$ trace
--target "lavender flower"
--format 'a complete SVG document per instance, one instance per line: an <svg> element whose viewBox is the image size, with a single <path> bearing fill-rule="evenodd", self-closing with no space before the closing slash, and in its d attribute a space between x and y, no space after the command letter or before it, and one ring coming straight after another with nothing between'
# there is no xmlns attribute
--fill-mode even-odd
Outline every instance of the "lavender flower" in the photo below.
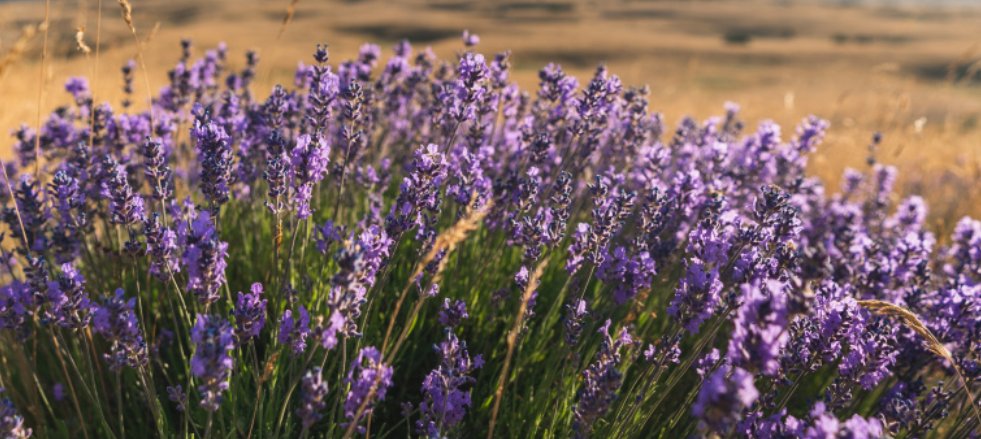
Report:
<svg viewBox="0 0 981 439"><path fill-rule="evenodd" d="M588 262L598 266L604 262L607 244L619 230L632 210L636 194L623 188L615 189L611 195L610 186L622 177L619 176L595 176L595 182L588 186L593 197L594 207L592 211L593 224L579 223L574 238L574 244L569 247L570 257L566 266L567 271L571 274L578 270L582 262Z"/></svg>
<svg viewBox="0 0 981 439"><path fill-rule="evenodd" d="M402 232L417 226L417 237L425 236L429 231L425 228L433 219L432 214L438 213L440 205L439 189L446 176L446 157L439 152L439 147L434 144L430 144L415 151L413 161L409 170L409 175L403 179L399 195L386 219L386 230L389 236L400 236Z"/></svg>
<svg viewBox="0 0 981 439"><path fill-rule="evenodd" d="M744 284L742 288L741 305L737 312L732 335L727 352L728 361L733 365L772 376L777 373L779 367L778 358L780 352L789 339L787 332L787 286L778 281L768 280L760 286Z"/></svg>
<svg viewBox="0 0 981 439"><path fill-rule="evenodd" d="M832 413L828 413L824 404L819 402L814 406L810 412L811 421L809 426L804 430L802 438L813 439L833 437L861 439L869 439L882 437L883 432L881 424L877 419L866 419L856 414L844 423L840 422Z"/></svg>
<svg viewBox="0 0 981 439"><path fill-rule="evenodd" d="M372 412L374 403L385 399L387 390L392 384L392 368L382 362L381 354L376 348L369 346L362 349L350 365L345 382L350 388L343 405L344 415L348 422L359 422ZM358 431L363 431L363 427L357 426Z"/></svg>
<svg viewBox="0 0 981 439"><path fill-rule="evenodd" d="M82 77L72 77L67 80L65 84L65 90L72 95L77 105L82 106L88 102L91 98L89 84L87 79Z"/></svg>
<svg viewBox="0 0 981 439"><path fill-rule="evenodd" d="M131 225L142 222L145 214L144 201L140 195L134 192L129 183L125 168L110 156L105 155L101 164L104 173L103 188L103 193L109 200L110 222L114 224Z"/></svg>
<svg viewBox="0 0 981 439"><path fill-rule="evenodd" d="M338 94L338 78L330 71L330 67L326 64L328 60L328 51L327 46L318 44L314 56L317 65L313 66L310 80L309 106L307 119L317 132L324 130L331 116L332 105Z"/></svg>
<svg viewBox="0 0 981 439"><path fill-rule="evenodd" d="M466 343L459 340L451 331L447 331L446 339L434 348L441 357L440 365L425 377L422 384L423 401L418 405L422 417L416 424L417 431L430 437L444 437L461 422L471 404L471 393L469 388L476 380L470 375L483 364L482 359L478 356L472 360L466 348Z"/></svg>
<svg viewBox="0 0 981 439"><path fill-rule="evenodd" d="M144 173L151 188L154 200L165 200L173 194L173 188L172 173L167 162L167 157L162 142L147 137L143 143L140 152L144 159Z"/></svg>
<svg viewBox="0 0 981 439"><path fill-rule="evenodd" d="M71 166L65 166L56 172L49 186L48 194L56 200L55 204L58 222L52 231L52 241L56 254L56 259L63 264L75 260L81 251L82 235L89 227L89 213L86 208L85 197L80 182L73 174L78 171Z"/></svg>
<svg viewBox="0 0 981 439"><path fill-rule="evenodd" d="M674 297L669 305L668 312L671 316L679 318L688 331L696 332L701 323L711 315L720 301L720 295L722 288L721 272L728 260L728 253L731 242L725 230L725 225L722 220L723 200L718 197L707 200L705 216L688 236L686 270L676 290Z"/></svg>
<svg viewBox="0 0 981 439"><path fill-rule="evenodd" d="M692 414L700 420L699 427L704 431L710 431L724 433L741 418L743 411L751 406L759 398L759 393L753 382L753 376L748 372L738 367L734 368L724 366L719 368L704 381L692 409Z"/></svg>
<svg viewBox="0 0 981 439"><path fill-rule="evenodd" d="M479 44L480 39L478 35L470 32L469 30L464 30L462 38L466 47L471 48Z"/></svg>
<svg viewBox="0 0 981 439"><path fill-rule="evenodd" d="M304 432L308 430L322 417L322 412L326 409L327 405L326 396L328 392L328 384L323 380L321 367L314 367L305 374L300 383L300 406L296 409L297 417L299 415Z"/></svg>
<svg viewBox="0 0 981 439"><path fill-rule="evenodd" d="M6 439L24 439L29 438L32 434L32 429L24 427L24 419L17 410L12 401L4 397L0 401L0 436ZM0 388L0 396L4 392L4 388Z"/></svg>
<svg viewBox="0 0 981 439"><path fill-rule="evenodd" d="M91 307L88 294L85 290L85 278L70 264L62 264L61 272L55 281L49 282L47 292L50 305L50 314L54 322L60 326L72 329L79 329L87 326L90 320L90 313Z"/></svg>
<svg viewBox="0 0 981 439"><path fill-rule="evenodd" d="M263 175L268 185L268 198L265 205L274 213L278 215L285 208L287 201L284 197L288 196L288 176L290 168L290 160L282 154L272 153L266 163L266 168Z"/></svg>
<svg viewBox="0 0 981 439"><path fill-rule="evenodd" d="M102 304L96 306L92 314L92 322L94 331L104 336L111 344L111 352L105 356L112 370L118 370L125 366L136 368L145 366L148 361L148 350L134 309L136 298L131 298L127 300L123 289L117 289L114 295L104 300Z"/></svg>
<svg viewBox="0 0 981 439"><path fill-rule="evenodd" d="M165 282L169 280L171 276L181 271L180 261L178 257L178 234L168 227L164 227L158 213L154 212L144 223L144 234L146 241L146 252L150 257L150 273L160 280Z"/></svg>
<svg viewBox="0 0 981 439"><path fill-rule="evenodd" d="M310 317L306 309L301 304L296 313L289 309L285 310L282 316L279 329L278 338L279 344L289 347L294 355L298 355L304 352L307 347L307 339L310 334Z"/></svg>
<svg viewBox="0 0 981 439"><path fill-rule="evenodd" d="M295 196L293 201L299 219L309 218L312 213L310 205L313 187L322 181L328 170L330 147L324 144L324 140L319 137L312 137L308 135L300 135L297 140L292 152L291 166L293 175L295 190Z"/></svg>
<svg viewBox="0 0 981 439"><path fill-rule="evenodd" d="M225 270L227 266L226 260L228 248L228 244L219 240L210 215L209 211L202 211L197 214L190 226L190 232L186 239L183 261L188 271L187 290L196 296L204 304L214 303L220 296L220 289L225 282Z"/></svg>
<svg viewBox="0 0 981 439"><path fill-rule="evenodd" d="M0 288L0 329L12 330L18 340L25 340L29 334L31 317L33 310L30 288L25 284L19 281L15 281Z"/></svg>
<svg viewBox="0 0 981 439"><path fill-rule="evenodd" d="M124 97L122 102L122 106L124 109L129 108L132 103L133 85L133 72L136 68L136 64L134 60L130 59L123 66L121 70L123 77L123 87Z"/></svg>
<svg viewBox="0 0 981 439"><path fill-rule="evenodd" d="M24 174L14 189L14 200L16 207L5 207L3 211L3 219L9 229L18 234L18 242L22 247L18 250L25 255L32 251L45 251L49 245L46 232L48 224L49 212L42 201L40 191L37 190L37 183L28 175ZM29 248L22 248L26 244Z"/></svg>
<svg viewBox="0 0 981 439"><path fill-rule="evenodd" d="M633 341L626 329L622 328L618 336L614 338L608 335L612 321L608 320L598 332L605 337L595 359L583 373L584 380L582 386L577 393L577 401L573 411L573 428L577 437L588 437L594 423L606 413L615 398L622 381L622 375L617 369L621 360L621 348L632 345Z"/></svg>
<svg viewBox="0 0 981 439"><path fill-rule="evenodd" d="M187 396L180 384L175 386L168 386L166 389L168 395L168 399L172 402L176 404L176 409L180 412L186 412L187 406L186 408Z"/></svg>
<svg viewBox="0 0 981 439"><path fill-rule="evenodd" d="M981 251L976 250L981 247L981 222L965 216L957 223L951 236L951 244L946 251L948 261L944 266L944 271L955 282L959 284L972 285L981 284Z"/></svg>
<svg viewBox="0 0 981 439"><path fill-rule="evenodd" d="M19 159L20 166L27 167L36 160L38 140L35 130L23 123L14 133L16 140L14 147Z"/></svg>
<svg viewBox="0 0 981 439"><path fill-rule="evenodd" d="M696 373L703 379L712 371L713 371L720 360L722 358L718 349L714 348L712 350L704 355L696 361L695 366Z"/></svg>
<svg viewBox="0 0 981 439"><path fill-rule="evenodd" d="M249 294L238 293L237 299L234 311L236 323L236 332L239 342L242 343L252 338L258 337L265 324L267 303L268 301L262 298L263 288L261 283L256 282L252 284Z"/></svg>
<svg viewBox="0 0 981 439"><path fill-rule="evenodd" d="M578 343L582 331L583 321L589 314L587 303L585 300L579 299L565 305L566 311L563 324L564 326L564 339L567 345L574 348Z"/></svg>
<svg viewBox="0 0 981 439"><path fill-rule="evenodd" d="M452 329L460 325L463 320L469 317L466 309L466 305L464 301L460 300L451 301L449 298L445 298L437 317L439 324L446 328Z"/></svg>
<svg viewBox="0 0 981 439"><path fill-rule="evenodd" d="M641 252L635 256L628 256L627 251L624 247L618 247L608 256L604 257L603 263L598 267L597 276L603 281L614 285L613 298L616 303L622 305L635 296L642 290L649 287L655 274L655 264L648 252Z"/></svg>
<svg viewBox="0 0 981 439"><path fill-rule="evenodd" d="M27 295L29 309L36 314L41 314L41 307L48 304L51 298L48 294L49 278L49 272L46 260L38 257L29 256L27 261L28 263L25 269L25 277L27 278L28 296Z"/></svg>
<svg viewBox="0 0 981 439"><path fill-rule="evenodd" d="M346 81L342 87L342 96L344 100L341 117L342 127L339 131L338 143L342 149L343 162L339 164L342 177L348 172L348 168L352 167L352 163L357 162L368 140L364 130L365 116L362 109L365 99L364 91L361 84L356 80Z"/></svg>
<svg viewBox="0 0 981 439"><path fill-rule="evenodd" d="M358 336L357 319L360 315L361 305L365 302L368 289L374 285L378 271L388 258L393 243L381 226L370 226L337 253L335 260L339 268L338 272L331 278L331 288L326 302L330 311L328 327L321 334L322 344L326 349L331 349L337 344L339 336Z"/></svg>
<svg viewBox="0 0 981 439"><path fill-rule="evenodd" d="M226 320L216 315L199 315L191 332L191 339L195 346L194 354L191 360L191 372L194 377L200 380L199 391L202 395L201 405L205 410L213 412L218 410L222 401L222 394L229 389L229 381L233 367L233 359L231 354L235 347L235 337L232 325Z"/></svg>
<svg viewBox="0 0 981 439"><path fill-rule="evenodd" d="M344 229L344 225L335 225L333 221L329 220L324 225L317 228L316 231L317 232L316 245L321 254L328 254L333 244L343 241Z"/></svg>
<svg viewBox="0 0 981 439"><path fill-rule="evenodd" d="M201 190L213 207L218 207L229 200L232 159L232 151L229 137L224 128L208 119L208 111L202 107L198 106L194 109L196 119L191 134L197 146L201 168Z"/></svg>

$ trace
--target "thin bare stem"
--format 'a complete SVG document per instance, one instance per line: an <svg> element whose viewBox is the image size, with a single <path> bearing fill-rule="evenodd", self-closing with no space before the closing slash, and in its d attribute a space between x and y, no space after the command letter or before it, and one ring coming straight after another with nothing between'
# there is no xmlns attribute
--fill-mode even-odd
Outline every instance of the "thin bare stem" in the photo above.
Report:
<svg viewBox="0 0 981 439"><path fill-rule="evenodd" d="M39 69L37 99L37 107L35 141L35 179L40 182L40 166L41 156L40 145L41 121L44 101L45 75L48 50L47 46L48 40L50 17L50 0L45 0L43 28L43 40L40 64Z"/></svg>
<svg viewBox="0 0 981 439"><path fill-rule="evenodd" d="M152 101L152 91L146 66L143 53L143 45L137 34L132 16L132 7L128 0L118 0L120 5L123 18L127 25L132 35L137 51L137 56L143 75L146 91L147 101L147 105L150 105ZM152 108L148 111L151 129L153 125L153 113Z"/></svg>
<svg viewBox="0 0 981 439"><path fill-rule="evenodd" d="M276 39L279 40L292 20L295 14L297 4L299 3L299 0L292 0L288 6L281 25L277 35Z"/></svg>

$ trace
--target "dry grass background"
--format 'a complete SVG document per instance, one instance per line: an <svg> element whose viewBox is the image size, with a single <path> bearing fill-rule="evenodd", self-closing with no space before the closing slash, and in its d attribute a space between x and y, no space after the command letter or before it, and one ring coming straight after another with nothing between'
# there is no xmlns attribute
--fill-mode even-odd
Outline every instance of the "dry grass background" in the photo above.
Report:
<svg viewBox="0 0 981 439"><path fill-rule="evenodd" d="M680 1L570 0L431 1L413 0L316 1L312 0L132 0L134 25L142 44L151 87L155 93L178 56L180 38L192 38L197 55L223 41L228 43L232 66L242 66L245 49L258 49L262 58L258 86L261 93L276 83L290 83L297 60L308 60L316 42L328 42L334 62L352 57L363 42L375 42L388 51L399 38L408 37L418 49L429 44L443 58L461 48L459 34L466 28L482 37L479 49L486 53L511 49L516 79L526 88L536 87L538 70L549 61L558 62L585 82L597 64L605 63L629 85L650 84L651 106L673 124L686 114L701 118L720 113L725 100L739 102L751 130L761 118L771 118L783 125L785 138L801 118L812 113L831 120L833 129L812 162L812 171L834 184L845 166L864 167L865 147L874 130L886 134L878 160L899 166L903 191L922 193L929 199L936 228L944 230L963 214L981 214L981 7L924 5L864 5L855 1L727 0ZM47 60L43 75L39 75L43 32L36 33L0 75L0 130L5 133L24 122L34 125L39 87L43 90L42 109L46 112L69 101L61 86L69 76L89 75L97 98L118 104L121 94L120 65L137 55L136 45L115 0L51 0ZM44 21L44 0L0 2L0 66L6 54L16 53L24 28ZM76 48L76 28L84 28L84 41L94 51L86 56ZM290 4L295 3L295 15L280 36L283 19ZM138 73L134 97L146 96L142 73ZM9 158L12 139L1 137L0 154Z"/></svg>

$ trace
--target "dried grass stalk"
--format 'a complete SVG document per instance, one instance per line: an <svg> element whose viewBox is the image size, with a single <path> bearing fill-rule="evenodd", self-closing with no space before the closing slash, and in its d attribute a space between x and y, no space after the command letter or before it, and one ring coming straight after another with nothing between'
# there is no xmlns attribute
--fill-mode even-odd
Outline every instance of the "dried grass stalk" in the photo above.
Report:
<svg viewBox="0 0 981 439"><path fill-rule="evenodd" d="M156 21L154 26L144 39L143 41L143 45L149 44L157 35L161 27L161 21Z"/></svg>
<svg viewBox="0 0 981 439"><path fill-rule="evenodd" d="M75 40L77 49L86 55L90 54L92 50L84 41L84 27L77 27L75 35Z"/></svg>
<svg viewBox="0 0 981 439"><path fill-rule="evenodd" d="M152 102L152 88L150 84L148 73L143 53L143 44L138 37L132 15L132 6L128 0L117 0L121 8L122 17L130 30L136 46L138 62L142 71L146 90L147 103ZM153 112L150 112L150 124L153 125Z"/></svg>
<svg viewBox="0 0 981 439"><path fill-rule="evenodd" d="M458 245L465 240L469 233L479 228L483 220L493 206L493 202L489 199L479 211L472 206L468 206L465 216L450 228L437 236L433 245L416 266L410 279L414 279L419 276L428 264L434 260L439 253L446 251L436 269L433 282L438 282L448 260L448 255L453 252Z"/></svg>
<svg viewBox="0 0 981 439"><path fill-rule="evenodd" d="M409 324L405 326L390 353L387 349L397 316L407 297L412 286L423 272L426 266L434 260L441 252L445 251L437 266L432 278L429 284L437 283L441 280L442 274L450 255L457 246L466 239L470 232L478 229L482 222L493 206L493 202L489 200L478 210L472 205L468 206L465 216L451 227L437 236L431 248L417 264L405 286L402 291L390 318L382 346L382 352L387 354L387 358L393 358L407 335ZM419 311L424 301L420 298L410 314L410 321Z"/></svg>
<svg viewBox="0 0 981 439"><path fill-rule="evenodd" d="M0 75L2 75L13 63L17 61L26 50L28 45L33 38L37 35L38 31L42 29L42 25L27 25L22 28L20 36L14 43L11 48L0 60Z"/></svg>
<svg viewBox="0 0 981 439"><path fill-rule="evenodd" d="M922 337L927 343L927 347L929 351L949 362L957 375L963 387L976 418L981 422L981 413L978 409L972 391L949 350L941 343L913 312L907 309L888 302L877 300L862 300L857 303L877 315L897 318L906 326Z"/></svg>
<svg viewBox="0 0 981 439"><path fill-rule="evenodd" d="M521 301L515 321L507 337L507 343L508 347L502 370L498 378L487 438L492 439L494 436L494 431L505 386L509 373L509 368L521 329L524 323L524 318L527 312L527 307L534 292L537 288L548 262L547 258L543 258L535 268L529 279L522 295Z"/></svg>
<svg viewBox="0 0 981 439"><path fill-rule="evenodd" d="M131 32L135 33L135 27L133 22L132 13L132 7L128 0L117 0L121 8L121 12L124 20L129 28L130 28Z"/></svg>
<svg viewBox="0 0 981 439"><path fill-rule="evenodd" d="M280 352L274 352L269 358L264 366L262 374L260 380L260 384L267 382L271 378L274 371L276 362L280 356Z"/></svg>
<svg viewBox="0 0 981 439"><path fill-rule="evenodd" d="M292 20L295 14L297 4L299 3L299 0L292 0L288 6L279 31L277 35L277 40L281 37Z"/></svg>

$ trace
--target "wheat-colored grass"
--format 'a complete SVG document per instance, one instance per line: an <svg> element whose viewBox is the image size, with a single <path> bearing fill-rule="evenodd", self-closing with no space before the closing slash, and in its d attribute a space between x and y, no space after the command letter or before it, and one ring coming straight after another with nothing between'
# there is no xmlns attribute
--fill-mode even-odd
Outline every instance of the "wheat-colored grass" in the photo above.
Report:
<svg viewBox="0 0 981 439"><path fill-rule="evenodd" d="M548 263L548 258L543 258L536 266L529 279L524 289L514 323L507 336L507 351L501 371L498 377L488 430L487 439L493 439L501 402L506 384L509 377L511 363L521 330L524 326L524 319L527 313L528 306L532 296L537 289L541 278Z"/></svg>
<svg viewBox="0 0 981 439"><path fill-rule="evenodd" d="M291 22L295 14L296 10L299 0L291 0L287 8L279 31L277 35L277 39L279 39L285 31Z"/></svg>
<svg viewBox="0 0 981 439"><path fill-rule="evenodd" d="M981 413L977 407L976 400L968 383L962 374L950 351L942 344L913 312L907 309L888 302L877 300L862 300L857 302L863 307L878 315L897 318L907 327L923 338L927 345L928 350L949 363L957 376L964 390L975 416L981 423Z"/></svg>
<svg viewBox="0 0 981 439"><path fill-rule="evenodd" d="M29 44L37 34L39 30L43 28L43 24L39 25L24 25L21 29L19 38L13 44L10 49L6 51L0 59L0 79L2 79L5 72L11 66L21 58L27 49Z"/></svg>
<svg viewBox="0 0 981 439"><path fill-rule="evenodd" d="M76 45L79 51L88 56L92 51L90 47L85 43L84 36L84 28L79 26L76 30L75 39Z"/></svg>
<svg viewBox="0 0 981 439"><path fill-rule="evenodd" d="M408 296L412 286L416 285L427 265L434 261L438 255L442 255L429 282L430 285L438 284L442 278L443 271L454 249L467 238L469 234L479 228L483 220L493 207L493 201L489 200L481 206L468 205L467 209L463 217L447 230L437 235L432 246L418 262L400 294L389 320L381 351L390 361L398 351L408 334L409 325L419 312L424 301L425 291L420 291L420 296L410 313L408 320L394 343L390 352L387 350L398 314Z"/></svg>

